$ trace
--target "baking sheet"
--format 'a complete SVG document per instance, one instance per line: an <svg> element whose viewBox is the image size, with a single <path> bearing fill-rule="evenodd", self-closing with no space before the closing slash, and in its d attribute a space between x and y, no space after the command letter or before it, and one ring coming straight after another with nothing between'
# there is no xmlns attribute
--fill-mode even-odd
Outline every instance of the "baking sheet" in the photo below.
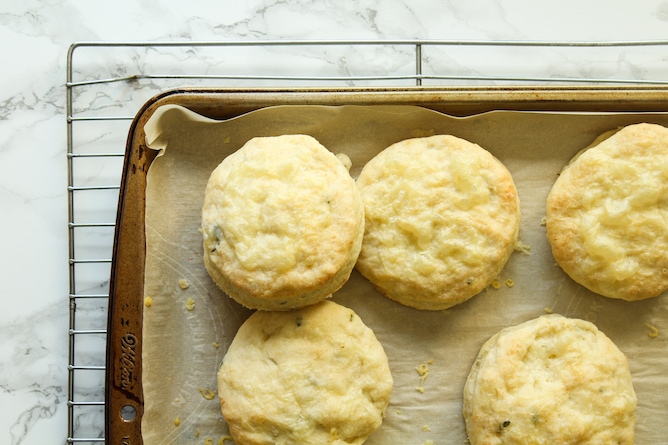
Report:
<svg viewBox="0 0 668 445"><path fill-rule="evenodd" d="M162 106L145 125L148 145L163 152L153 163L148 174L146 221L147 247L145 295L152 297L152 305L144 309L143 354L144 415L141 422L144 444L217 443L228 434L216 397L207 399L208 391L216 392L216 371L238 328L251 313L224 295L213 283L203 268L199 213L208 176L216 165L254 136L310 134L335 153L344 152L352 159L351 176L356 177L366 162L380 150L399 140L434 134L451 134L477 143L497 156L512 173L520 196L522 216L520 240L531 249L529 253L514 252L499 278L500 289L489 288L465 303L445 311L427 312L404 307L378 294L355 270L349 281L332 299L353 309L374 332L386 350L395 383L386 418L380 429L369 438L367 444L448 444L467 443L461 408L465 379L482 343L498 330L539 316L549 311L594 322L628 357L638 399L636 443L661 443L668 435L668 398L668 356L668 301L666 296L632 303L597 296L571 281L553 262L542 223L546 197L560 169L573 155L602 132L635 122L651 122L668 125L668 116L663 114L510 112L496 111L462 118L452 117L418 106L372 106L281 106L262 109L227 121L212 121L178 106ZM429 373L424 383L415 368L427 362ZM192 310L186 309L188 298L195 302ZM651 337L652 326L660 335ZM179 280L188 281L184 290Z"/></svg>

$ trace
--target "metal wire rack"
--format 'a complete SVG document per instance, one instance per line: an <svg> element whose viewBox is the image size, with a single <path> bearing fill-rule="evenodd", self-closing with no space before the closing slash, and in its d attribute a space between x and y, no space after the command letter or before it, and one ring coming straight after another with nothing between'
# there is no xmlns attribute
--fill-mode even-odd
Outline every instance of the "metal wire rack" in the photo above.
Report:
<svg viewBox="0 0 668 445"><path fill-rule="evenodd" d="M439 85L552 84L666 84L668 77L665 49L668 41L627 41L605 42L396 40L321 40L317 41L145 42L81 42L72 44L67 55L67 80L66 84L69 264L69 284L68 443L104 443L104 393L105 345L109 280L118 195L127 133L137 110L154 95L169 88L190 86L233 87L373 86L416 87Z"/></svg>

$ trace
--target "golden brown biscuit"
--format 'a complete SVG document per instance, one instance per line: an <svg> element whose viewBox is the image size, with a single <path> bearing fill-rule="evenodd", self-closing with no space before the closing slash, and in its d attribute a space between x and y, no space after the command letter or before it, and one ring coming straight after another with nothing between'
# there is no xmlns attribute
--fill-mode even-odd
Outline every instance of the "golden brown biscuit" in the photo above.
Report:
<svg viewBox="0 0 668 445"><path fill-rule="evenodd" d="M636 398L626 357L611 341L590 322L551 314L502 330L484 343L465 384L463 412L471 445L516 444L634 444Z"/></svg>
<svg viewBox="0 0 668 445"><path fill-rule="evenodd" d="M365 165L357 181L365 207L365 234L357 268L381 293L402 304L419 309L440 310L456 305L472 297L488 286L501 271L514 249L518 239L520 216L519 200L511 175L502 163L480 146L453 136L440 135L406 140L388 147Z"/></svg>
<svg viewBox="0 0 668 445"><path fill-rule="evenodd" d="M240 328L226 354L218 374L218 391L223 415L229 425L231 434L238 445L280 444L287 445L317 444L330 445L362 444L368 436L380 427L390 398L393 382L385 352L373 333L352 310L331 301L324 302L290 312L255 312Z"/></svg>
<svg viewBox="0 0 668 445"><path fill-rule="evenodd" d="M634 124L622 129L580 153L564 168L548 195L546 209L546 221L547 237L556 261L573 280L594 292L608 297L629 300L639 300L657 296L668 289L668 184L668 129L654 124Z"/></svg>
<svg viewBox="0 0 668 445"><path fill-rule="evenodd" d="M254 138L227 158L212 172L206 188L202 213L202 226L205 267L218 286L231 297L248 308L266 310L286 310L318 302L337 290L347 281L359 254L363 233L363 205L354 181L337 157L311 137L303 135L283 135L285 136Z"/></svg>

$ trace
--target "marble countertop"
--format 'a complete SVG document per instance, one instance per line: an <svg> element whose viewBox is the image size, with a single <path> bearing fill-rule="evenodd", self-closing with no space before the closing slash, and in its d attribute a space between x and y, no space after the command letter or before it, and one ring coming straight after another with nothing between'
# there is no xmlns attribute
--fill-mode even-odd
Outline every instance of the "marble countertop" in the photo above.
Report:
<svg viewBox="0 0 668 445"><path fill-rule="evenodd" d="M274 39L386 39L598 41L613 40L660 40L668 38L668 1L565 1L544 3L525 0L500 1L488 0L461 1L423 0L408 2L393 0L367 0L348 2L289 0L139 2L124 0L109 2L28 0L20 2L5 2L0 11L0 39L3 43L0 76L0 237L4 304L0 316L0 443L16 445L68 442L68 335L70 312L69 292L67 135L66 130L66 55L73 41L248 41ZM668 80L668 48L663 46L636 51L598 51L587 56L537 51L514 64L490 46L448 61L462 76L497 71L512 76L532 75L548 77L563 76ZM132 115L161 85L134 85L123 110L117 110L103 87L75 97L75 112L82 116L111 113ZM76 73L80 81L90 75L133 75L145 68L145 59L135 59L131 53L92 54ZM95 406L72 411L76 437L103 437L103 408ZM96 294L108 291L108 264L77 270L77 292ZM108 229L86 231L81 238L81 257L109 256L113 232ZM104 400L102 371L79 371L76 400L98 402ZM98 298L80 302L78 329L104 329L107 305ZM117 180L119 164L112 161L110 167L80 164L76 180L83 184L112 183ZM101 150L111 149L118 139L123 143L128 122L85 135L78 145L102 145ZM357 73L354 59L333 51L308 55L339 76ZM114 218L116 195L110 194L101 203L79 200L81 219ZM91 334L92 339L80 348L79 364L94 366L104 365L104 336ZM217 66L215 56L188 51L159 60L175 69L185 61L199 60L207 70ZM397 52L389 51L377 54L371 62L380 74L396 71ZM271 74L278 61L250 56L244 61L259 74ZM440 70L438 61L430 60L430 69ZM296 47L289 50L297 58L303 49Z"/></svg>

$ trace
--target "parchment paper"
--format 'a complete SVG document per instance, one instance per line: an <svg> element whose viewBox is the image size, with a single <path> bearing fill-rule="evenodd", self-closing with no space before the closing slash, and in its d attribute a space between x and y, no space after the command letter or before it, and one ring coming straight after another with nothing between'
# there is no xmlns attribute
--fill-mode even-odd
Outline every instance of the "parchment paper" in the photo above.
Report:
<svg viewBox="0 0 668 445"><path fill-rule="evenodd" d="M147 143L163 152L150 167L147 196L147 234L146 293L154 302L144 310L143 366L145 409L142 425L145 444L218 443L228 433L216 397L208 401L199 390L216 392L216 371L238 327L251 314L221 292L211 281L202 264L200 212L207 176L222 159L253 137L300 133L312 135L332 151L346 153L353 162L351 173L355 178L367 160L384 148L406 138L436 134L451 134L477 143L497 156L512 173L520 196L522 216L520 239L531 248L529 254L515 251L499 278L501 289L490 288L465 303L446 311L428 312L407 308L382 297L357 271L332 299L355 310L366 324L373 329L388 355L395 384L384 425L366 442L371 445L392 444L467 444L461 409L463 385L481 344L498 330L543 315L546 310L592 321L628 356L638 398L636 444L666 443L668 435L668 295L632 303L596 296L570 280L554 263L541 222L547 195L561 168L574 154L606 130L636 122L652 122L668 125L668 116L661 114L624 114L493 112L457 119L424 108L405 106L290 106L267 108L223 122L211 121L179 107L169 106L159 109L146 126ZM422 380L415 368L427 361L429 371L421 392L416 390ZM190 283L186 290L179 287L180 278ZM194 301L194 310L185 309L188 298ZM657 327L659 335L651 338L651 326Z"/></svg>

